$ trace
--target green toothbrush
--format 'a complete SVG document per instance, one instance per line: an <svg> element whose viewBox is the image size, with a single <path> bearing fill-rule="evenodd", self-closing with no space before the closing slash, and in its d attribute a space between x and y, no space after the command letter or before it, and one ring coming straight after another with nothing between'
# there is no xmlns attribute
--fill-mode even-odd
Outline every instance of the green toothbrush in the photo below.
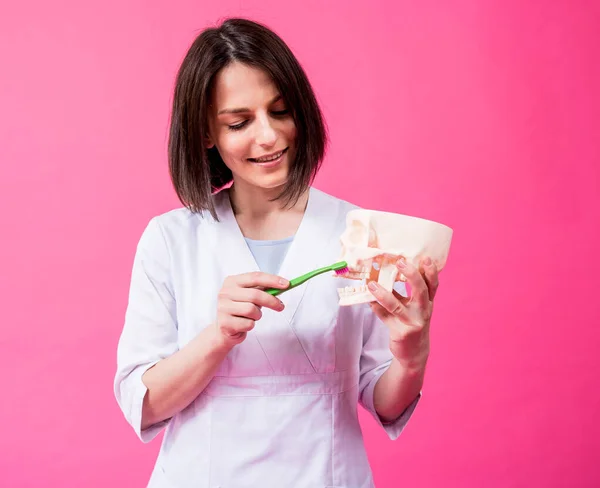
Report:
<svg viewBox="0 0 600 488"><path fill-rule="evenodd" d="M288 287L284 289L271 288L264 291L272 295L276 296L284 292L294 288L302 284L312 278L326 272L331 271L335 271L336 274L339 275L345 274L348 270L347 262L341 261L332 265L317 269L294 279L290 280L290 283Z"/></svg>

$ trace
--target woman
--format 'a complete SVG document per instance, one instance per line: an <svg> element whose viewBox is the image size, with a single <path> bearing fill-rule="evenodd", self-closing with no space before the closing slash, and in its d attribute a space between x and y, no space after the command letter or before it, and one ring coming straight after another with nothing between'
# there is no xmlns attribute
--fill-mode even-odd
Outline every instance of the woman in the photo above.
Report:
<svg viewBox="0 0 600 488"><path fill-rule="evenodd" d="M140 240L134 262L126 320L119 344L115 394L125 416L143 442L149 442L166 426L165 435L149 487L372 487L373 483L357 417L357 404L361 402L393 439L399 435L418 402L429 351L429 323L438 273L428 259L419 270L401 260L397 263L413 288L410 299L373 287L376 303L339 308L336 288L347 285L345 278L320 277L275 297L263 291L268 287L287 288L289 279L338 260L346 212L356 207L310 187L326 150L326 132L315 96L299 63L281 39L265 27L247 20L230 19L217 28L205 30L193 43L179 71L174 97L169 146L170 170L175 189L184 207L151 219Z"/></svg>

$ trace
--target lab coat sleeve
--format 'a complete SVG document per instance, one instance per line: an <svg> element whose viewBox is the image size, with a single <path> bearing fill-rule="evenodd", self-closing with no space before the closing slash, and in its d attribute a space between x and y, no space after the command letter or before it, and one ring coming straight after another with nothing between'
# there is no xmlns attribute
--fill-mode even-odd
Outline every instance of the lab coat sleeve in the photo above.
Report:
<svg viewBox="0 0 600 488"><path fill-rule="evenodd" d="M126 419L143 443L151 442L169 422L170 418L141 430L142 405L147 389L142 380L143 373L158 362L177 351L177 327L174 295L170 278L170 256L158 221L156 217L149 222L140 239L136 250L131 277L128 302L123 329L119 341L117 351L117 369L114 381L114 392L118 403Z"/></svg>
<svg viewBox="0 0 600 488"><path fill-rule="evenodd" d="M391 440L397 439L405 427L413 413L421 397L421 392L399 417L392 422L384 423L377 413L374 406L374 389L377 382L390 365L393 357L389 348L389 333L387 328L375 315L368 304L363 307L363 346L360 361L359 402L373 417L376 421L385 431ZM403 295L402 290L397 290Z"/></svg>

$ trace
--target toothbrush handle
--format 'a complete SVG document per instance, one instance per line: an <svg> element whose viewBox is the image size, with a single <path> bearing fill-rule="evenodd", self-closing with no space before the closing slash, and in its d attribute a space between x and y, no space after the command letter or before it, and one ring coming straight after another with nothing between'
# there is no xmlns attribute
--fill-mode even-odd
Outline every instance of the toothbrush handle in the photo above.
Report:
<svg viewBox="0 0 600 488"><path fill-rule="evenodd" d="M268 293L274 296L276 296L284 292L294 288L302 284L312 278L323 273L331 270L331 266L327 266L310 272L290 280L290 285L285 289L281 289L273 288L265 290Z"/></svg>

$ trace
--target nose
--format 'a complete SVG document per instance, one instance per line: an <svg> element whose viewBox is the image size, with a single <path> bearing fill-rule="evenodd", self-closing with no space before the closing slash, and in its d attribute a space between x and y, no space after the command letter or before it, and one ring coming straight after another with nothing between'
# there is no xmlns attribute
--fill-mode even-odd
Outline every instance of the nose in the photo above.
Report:
<svg viewBox="0 0 600 488"><path fill-rule="evenodd" d="M277 140L277 136L276 132L272 126L271 122L267 116L264 116L259 118L257 126L256 143L261 146L266 147L272 147Z"/></svg>

